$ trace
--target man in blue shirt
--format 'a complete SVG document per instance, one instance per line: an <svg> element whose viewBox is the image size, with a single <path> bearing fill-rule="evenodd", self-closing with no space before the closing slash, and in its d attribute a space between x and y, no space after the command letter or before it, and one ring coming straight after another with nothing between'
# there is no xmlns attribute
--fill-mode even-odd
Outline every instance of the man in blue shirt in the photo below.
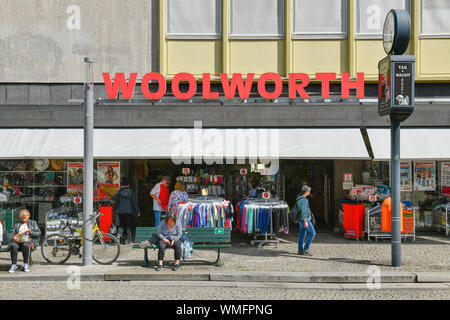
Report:
<svg viewBox="0 0 450 320"><path fill-rule="evenodd" d="M297 198L297 204L301 211L299 222L299 228L298 251L298 255L306 255L311 256L310 247L311 243L314 238L316 234L314 227L311 221L311 212L308 201L307 197L309 196L311 189L308 185L304 185L301 190L302 195ZM304 246L303 245L304 239L307 230L308 234L308 237Z"/></svg>

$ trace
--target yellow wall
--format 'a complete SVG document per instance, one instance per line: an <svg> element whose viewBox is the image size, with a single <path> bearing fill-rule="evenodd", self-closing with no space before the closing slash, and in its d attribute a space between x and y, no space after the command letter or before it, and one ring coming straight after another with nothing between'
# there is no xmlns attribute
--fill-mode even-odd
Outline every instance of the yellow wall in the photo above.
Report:
<svg viewBox="0 0 450 320"><path fill-rule="evenodd" d="M356 78L356 73L364 71L366 81L375 83L378 79L377 61L385 57L381 39L358 39L355 34L356 8L356 0L348 0L347 25L347 39L293 39L291 34L292 30L292 0L285 0L285 35L283 39L232 39L228 38L229 0L222 0L222 34L221 39L204 39L188 40L166 39L166 0L160 0L160 72L169 79L179 72L189 72L200 78L203 72L211 73L213 80L218 78L220 73L247 73L252 72L259 75L265 72L276 72L286 79L289 72L302 72L307 73L313 78L316 72L335 72L339 75L344 72L350 72L352 79ZM422 82L450 81L450 39L421 38L419 34L420 12L420 0L411 0L412 37L409 48L405 54L414 54L416 58L416 80Z"/></svg>

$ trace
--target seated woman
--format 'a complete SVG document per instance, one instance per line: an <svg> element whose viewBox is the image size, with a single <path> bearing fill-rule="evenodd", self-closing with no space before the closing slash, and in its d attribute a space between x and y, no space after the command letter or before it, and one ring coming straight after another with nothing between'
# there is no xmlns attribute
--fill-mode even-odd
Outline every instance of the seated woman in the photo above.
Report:
<svg viewBox="0 0 450 320"><path fill-rule="evenodd" d="M9 272L12 273L18 269L17 261L18 255L18 251L21 250L23 255L24 264L23 271L28 273L30 270L28 265L32 247L38 246L38 239L41 234L41 232L36 222L30 219L30 212L25 209L19 212L19 216L21 221L15 224L13 228L9 233L9 239L11 243L10 247L12 264Z"/></svg>
<svg viewBox="0 0 450 320"><path fill-rule="evenodd" d="M155 270L159 271L163 269L163 262L164 258L165 250L169 247L174 249L175 260L175 264L174 271L179 271L180 265L179 266L182 251L181 246L182 228L180 222L177 222L176 217L167 214L165 219L159 224L158 231L158 236L160 239L159 243L158 260L158 264Z"/></svg>

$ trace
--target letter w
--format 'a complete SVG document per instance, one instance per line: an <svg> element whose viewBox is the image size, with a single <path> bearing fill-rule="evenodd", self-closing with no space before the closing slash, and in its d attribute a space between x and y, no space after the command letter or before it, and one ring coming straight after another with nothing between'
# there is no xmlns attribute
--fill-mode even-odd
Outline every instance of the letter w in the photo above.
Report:
<svg viewBox="0 0 450 320"><path fill-rule="evenodd" d="M117 99L119 91L119 87L122 91L122 97L125 99L131 99L133 95L137 77L137 73L131 73L130 76L129 83L126 81L124 73L117 73L116 72L113 85L111 82L110 73L103 73L104 82L107 95L109 99Z"/></svg>
<svg viewBox="0 0 450 320"><path fill-rule="evenodd" d="M225 97L227 99L232 99L235 97L236 87L238 90L240 99L248 99L249 97L254 77L254 73L248 73L246 81L244 85L241 73L234 73L231 80L231 84L229 83L228 78L226 73L221 73L220 75Z"/></svg>

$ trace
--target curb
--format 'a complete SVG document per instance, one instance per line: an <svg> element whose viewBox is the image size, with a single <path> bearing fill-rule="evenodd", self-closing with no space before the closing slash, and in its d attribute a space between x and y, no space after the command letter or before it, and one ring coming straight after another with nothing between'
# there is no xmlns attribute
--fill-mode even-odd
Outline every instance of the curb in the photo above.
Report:
<svg viewBox="0 0 450 320"><path fill-rule="evenodd" d="M81 272L80 277L80 281L137 281L170 282L176 281L181 282L212 282L247 283L279 283L302 284L312 284L316 285L325 284L339 284L344 285L348 284L357 285L366 284L374 280L373 276L363 272L267 272L231 271L221 272L217 271L199 272L195 273L179 271L175 272L169 269L158 272L150 268L142 270L99 272L91 272L85 273ZM380 283L393 284L400 286L403 284L446 284L450 283L450 272L381 272L380 278ZM0 274L0 281L67 281L76 277L76 275L64 273L40 274L25 274L22 272L16 272L13 274Z"/></svg>

